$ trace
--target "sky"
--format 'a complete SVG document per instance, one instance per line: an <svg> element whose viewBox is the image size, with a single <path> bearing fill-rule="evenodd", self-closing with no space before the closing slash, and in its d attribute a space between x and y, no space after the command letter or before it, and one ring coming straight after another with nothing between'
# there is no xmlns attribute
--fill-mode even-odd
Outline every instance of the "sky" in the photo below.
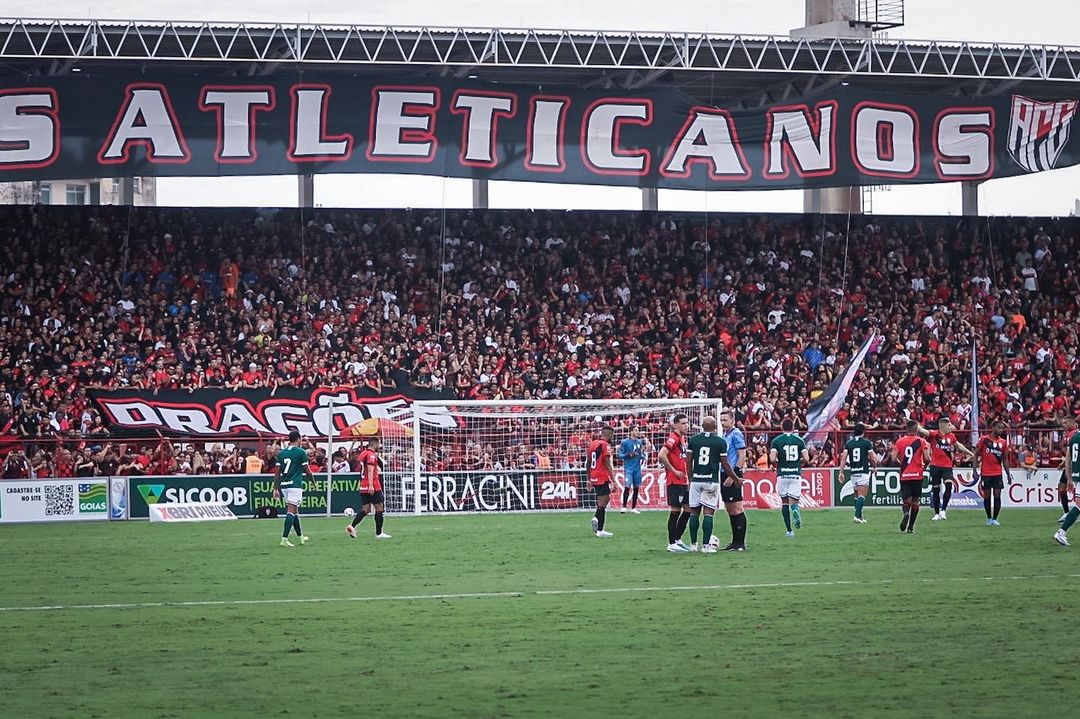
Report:
<svg viewBox="0 0 1080 719"><path fill-rule="evenodd" d="M323 0L235 0L229 4L214 0L99 0L93 3L55 0L46 6L59 18L350 23L383 25L678 31L783 35L804 24L804 0L681 0L667 4L650 0L598 0L558 3L547 0L405 0L347 3ZM1017 12L1017 3L1004 0L906 0L906 26L890 32L891 38L993 41L1013 43L1080 44L1080 3L1075 0L1041 0L1028 6L1033 12ZM406 176L336 176L315 177L315 204L327 207L470 207L472 186L469 180ZM1073 211L1080 192L1080 166L1029 176L983 182L979 190L980 213L992 215L1066 215ZM297 205L296 177L258 178L162 178L158 184L159 205ZM633 188L491 182L488 202L491 207L641 209L641 191ZM660 210L801 212L802 191L738 192L659 191ZM873 194L873 212L881 214L959 214L961 188L955 184L893 186ZM0 16L21 16L26 6L24 0L0 0Z"/></svg>

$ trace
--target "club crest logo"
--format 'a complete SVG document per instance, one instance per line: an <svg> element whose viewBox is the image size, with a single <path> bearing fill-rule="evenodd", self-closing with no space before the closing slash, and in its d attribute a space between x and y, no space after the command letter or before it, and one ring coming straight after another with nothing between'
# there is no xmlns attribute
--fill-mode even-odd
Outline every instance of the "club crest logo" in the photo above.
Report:
<svg viewBox="0 0 1080 719"><path fill-rule="evenodd" d="M1007 148L1010 157L1027 172L1032 173L1054 169L1069 138L1071 123L1077 112L1077 100L1041 102L1014 94L1012 98Z"/></svg>

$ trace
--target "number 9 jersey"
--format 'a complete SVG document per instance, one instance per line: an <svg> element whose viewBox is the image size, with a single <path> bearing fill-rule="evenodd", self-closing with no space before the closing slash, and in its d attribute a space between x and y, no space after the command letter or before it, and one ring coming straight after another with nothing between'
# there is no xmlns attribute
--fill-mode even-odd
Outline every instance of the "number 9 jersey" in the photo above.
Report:
<svg viewBox="0 0 1080 719"><path fill-rule="evenodd" d="M925 456L926 440L917 436L905 436L896 441L894 448L901 465L900 477L901 481L922 480L925 468Z"/></svg>

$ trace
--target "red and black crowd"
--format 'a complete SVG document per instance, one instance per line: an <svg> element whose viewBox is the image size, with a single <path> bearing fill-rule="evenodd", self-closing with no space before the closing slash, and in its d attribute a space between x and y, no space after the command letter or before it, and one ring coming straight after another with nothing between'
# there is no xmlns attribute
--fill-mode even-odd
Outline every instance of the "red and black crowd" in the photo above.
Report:
<svg viewBox="0 0 1080 719"><path fill-rule="evenodd" d="M1078 338L1080 323L1080 221L1073 219L851 217L811 215L713 215L667 213L414 210L243 210L35 207L0 209L0 445L4 477L243 472L249 455L266 460L273 447L214 443L116 442L86 393L89 387L171 389L363 385L379 390L405 376L416 386L446 390L461 398L716 398L739 410L754 464L783 417L800 418L873 329L885 338L867 359L836 422L840 431L858 420L890 440L911 417L926 425L949 415L961 433L970 427L972 346L977 347L981 420L1003 419L1022 461L1053 461L1060 420L1080 413ZM500 447L478 445L468 462L499 462ZM830 441L811 460L828 465L838 443Z"/></svg>

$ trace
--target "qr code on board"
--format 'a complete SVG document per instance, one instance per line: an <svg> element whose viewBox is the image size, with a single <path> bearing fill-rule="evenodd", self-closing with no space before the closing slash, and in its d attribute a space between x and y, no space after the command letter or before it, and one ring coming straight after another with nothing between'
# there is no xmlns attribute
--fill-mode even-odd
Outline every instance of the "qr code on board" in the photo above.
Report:
<svg viewBox="0 0 1080 719"><path fill-rule="evenodd" d="M74 486L70 484L65 485L44 485L45 509L45 516L71 515L75 513L74 502Z"/></svg>

